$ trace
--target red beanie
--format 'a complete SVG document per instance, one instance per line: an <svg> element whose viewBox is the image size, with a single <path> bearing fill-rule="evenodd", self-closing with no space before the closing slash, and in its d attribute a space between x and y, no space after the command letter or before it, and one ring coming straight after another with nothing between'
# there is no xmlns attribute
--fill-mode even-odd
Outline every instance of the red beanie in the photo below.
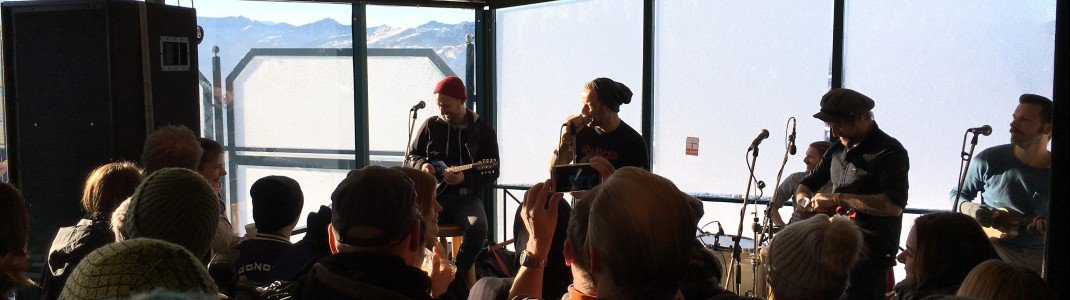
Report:
<svg viewBox="0 0 1070 300"><path fill-rule="evenodd" d="M444 78L438 82L434 90L434 93L441 94L462 100L466 100L466 92L464 84L461 79L455 76L451 76Z"/></svg>

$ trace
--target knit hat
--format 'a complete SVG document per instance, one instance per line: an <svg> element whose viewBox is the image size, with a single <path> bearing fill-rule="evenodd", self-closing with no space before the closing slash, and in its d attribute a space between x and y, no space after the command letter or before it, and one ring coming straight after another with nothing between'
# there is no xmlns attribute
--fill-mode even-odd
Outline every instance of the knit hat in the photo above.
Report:
<svg viewBox="0 0 1070 300"><path fill-rule="evenodd" d="M608 78L598 78L593 81L599 101L600 101L614 112L619 112L620 105L630 103L633 93L628 87L621 83L612 80Z"/></svg>
<svg viewBox="0 0 1070 300"><path fill-rule="evenodd" d="M148 175L131 197L129 206L121 231L124 238L134 238L143 237L159 239L181 245L198 257L206 257L216 228L219 209L215 193L202 176L192 170L181 168L167 168Z"/></svg>
<svg viewBox="0 0 1070 300"><path fill-rule="evenodd" d="M299 183L291 178L283 176L268 176L255 181L250 189L250 195L252 199L253 218L258 231L264 233L274 233L287 226L293 224L298 220L303 207L303 194Z"/></svg>
<svg viewBox="0 0 1070 300"><path fill-rule="evenodd" d="M339 242L355 246L386 246L391 241L403 238L412 230L408 226L414 219L418 219L419 214L415 202L415 193L412 181L400 171L374 165L351 171L331 195L333 212L331 222L335 230L340 233Z"/></svg>
<svg viewBox="0 0 1070 300"><path fill-rule="evenodd" d="M851 89L837 88L833 88L822 97L820 104L821 110L812 116L823 121L830 122L836 121L846 117L870 111L875 105L874 101L865 95Z"/></svg>
<svg viewBox="0 0 1070 300"><path fill-rule="evenodd" d="M863 246L861 229L848 218L840 215L830 218L819 215L802 221L790 224L775 235L770 244L768 252L768 282L777 298L798 299L836 299L842 294L846 285L848 273L859 259Z"/></svg>
<svg viewBox="0 0 1070 300"><path fill-rule="evenodd" d="M462 80L456 76L449 76L440 80L437 84L434 90L434 93L441 94L462 100L466 100L466 90L464 84Z"/></svg>
<svg viewBox="0 0 1070 300"><path fill-rule="evenodd" d="M204 267L190 252L178 245L154 239L139 238L107 245L90 253L80 262L66 282L59 299L98 299L126 297L138 293L150 291L158 288L181 292L199 292L216 294L216 288Z"/></svg>

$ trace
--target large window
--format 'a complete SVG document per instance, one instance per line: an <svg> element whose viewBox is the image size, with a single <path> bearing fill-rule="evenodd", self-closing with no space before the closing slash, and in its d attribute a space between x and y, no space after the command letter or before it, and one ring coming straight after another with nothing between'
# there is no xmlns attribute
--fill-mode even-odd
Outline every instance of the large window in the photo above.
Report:
<svg viewBox="0 0 1070 300"><path fill-rule="evenodd" d="M949 194L956 184L962 135L966 129L986 124L993 126L993 135L980 138L977 151L996 145L1009 143L1009 124L1020 94L1029 93L1052 97L1055 9L1054 1L977 2L964 0L931 2L872 1L848 1L846 12L844 86L866 94L876 101L875 116L882 129L900 140L909 152L911 161L909 207L950 209Z"/></svg>
<svg viewBox="0 0 1070 300"><path fill-rule="evenodd" d="M216 107L202 110L205 118L211 118L212 131L204 130L203 134L224 144L227 151L228 175L226 179L224 198L229 203L228 210L237 231L244 230L243 224L252 223L252 211L248 191L253 182L268 175L280 175L292 177L300 183L306 199L304 211L315 211L319 205L330 204L329 196L348 170L355 166L355 145L354 90L352 50L351 9L350 5L281 3L249 1L215 0L198 5L198 24L204 28L205 38L199 47L201 72L204 78L214 78L217 72L225 80L221 97L205 103ZM212 67L213 47L219 47L220 69ZM303 226L306 214L302 213L299 225Z"/></svg>
<svg viewBox="0 0 1070 300"><path fill-rule="evenodd" d="M414 130L418 130L423 121L438 112L432 93L436 83L445 76L458 76L468 84L468 55L474 55L467 44L467 37L474 34L474 11L465 9L409 7L367 6L368 60L369 136L370 163L378 165L398 165L402 162L405 149L408 145L407 137L410 118L409 109L419 101L425 101L427 108L419 111Z"/></svg>
<svg viewBox="0 0 1070 300"><path fill-rule="evenodd" d="M625 84L633 91L632 103L621 106L621 119L637 130L641 130L643 0L585 0L581 1L558 1L498 10L495 23L496 69L497 128L501 160L501 173L498 184L529 185L549 178L549 167L551 156L557 144L560 126L567 116L579 113L582 105L581 96L585 83L599 77L607 77ZM499 203L507 203L506 215L495 218L511 225L515 205L513 201L498 198ZM500 227L497 236L504 237Z"/></svg>
<svg viewBox="0 0 1070 300"><path fill-rule="evenodd" d="M760 3L725 1L658 1L656 6L655 85L653 168L655 172L670 179L685 192L702 196L740 199L747 182L747 147L762 128L770 130L770 138L762 143L754 176L767 183L763 196L771 198L778 169L784 155L787 118L798 117L799 155L790 157L783 176L805 170L801 154L810 142L825 139L825 129L822 122L811 117L817 110L820 97L828 90L832 50L832 1L816 2L777 1ZM740 208L738 204L706 203L706 212L700 225L716 220L723 223L726 233L736 234ZM698 156L684 155L688 136L699 138ZM744 233L749 237L751 217L748 212ZM717 228L712 224L707 230L716 232ZM752 197L760 194L752 189ZM787 208L783 215L791 215Z"/></svg>

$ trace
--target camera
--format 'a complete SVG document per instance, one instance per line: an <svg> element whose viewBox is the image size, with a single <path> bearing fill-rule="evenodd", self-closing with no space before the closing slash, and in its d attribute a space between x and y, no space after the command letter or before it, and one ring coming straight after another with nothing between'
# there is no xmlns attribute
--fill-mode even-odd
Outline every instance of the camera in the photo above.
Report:
<svg viewBox="0 0 1070 300"><path fill-rule="evenodd" d="M596 186L601 183L601 175L588 163L579 164L559 165L552 167L552 171L551 178L555 181L554 191L559 193L563 192L582 191L588 190Z"/></svg>

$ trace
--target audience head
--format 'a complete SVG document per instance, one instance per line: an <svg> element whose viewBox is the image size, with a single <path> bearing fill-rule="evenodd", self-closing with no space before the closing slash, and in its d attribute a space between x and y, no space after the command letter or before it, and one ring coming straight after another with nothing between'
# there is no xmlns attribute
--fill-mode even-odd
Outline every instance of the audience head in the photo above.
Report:
<svg viewBox="0 0 1070 300"><path fill-rule="evenodd" d="M963 214L951 212L938 212L924 215L916 219L913 227L910 231L906 243L906 251L902 251L896 258L905 266L907 277L912 279L913 288L918 290L941 289L958 285L975 266L989 259L999 259L998 255L982 228L973 218Z"/></svg>
<svg viewBox="0 0 1070 300"><path fill-rule="evenodd" d="M107 245L88 254L74 270L64 286L60 299L108 299L125 297L162 288L171 291L216 294L216 288L203 265L186 249L178 245L154 239L138 238Z"/></svg>
<svg viewBox="0 0 1070 300"><path fill-rule="evenodd" d="M335 236L336 244L341 252L363 252L387 254L399 256L410 265L417 266L421 263L424 243L424 225L415 201L416 197L412 180L399 170L375 166L370 166L351 171L331 195L332 207L331 233Z"/></svg>
<svg viewBox="0 0 1070 300"><path fill-rule="evenodd" d="M993 259L984 262L976 266L966 277L956 294L958 296L970 297L979 299L988 300L1033 299L1041 300L1054 299L1053 292L1039 275L1027 268L1010 264L997 259Z"/></svg>
<svg viewBox="0 0 1070 300"><path fill-rule="evenodd" d="M1053 104L1051 100L1042 96L1031 94L1022 94L1019 99L1019 104L1014 112L1012 122L1010 123L1011 131L1011 143L1020 147L1029 147L1033 145L1046 145L1051 138L1053 117L1052 113L1053 109Z"/></svg>
<svg viewBox="0 0 1070 300"><path fill-rule="evenodd" d="M812 116L825 122L830 128L832 134L840 139L842 143L849 145L859 142L868 133L870 126L873 122L873 114L871 110L875 107L875 102L867 96L854 90L841 88L833 88L824 95L820 102L820 111Z"/></svg>
<svg viewBox="0 0 1070 300"><path fill-rule="evenodd" d="M466 94L466 90L463 81L459 78L455 76L448 76L439 81L434 89L435 100L439 110L440 117L451 124L459 125L466 121L465 117L467 113L465 106Z"/></svg>
<svg viewBox="0 0 1070 300"><path fill-rule="evenodd" d="M675 296L688 266L695 237L695 216L688 198L669 180L641 169L633 167L624 167L614 172L592 194L586 242L591 273L596 283L598 296L608 298L667 299Z"/></svg>
<svg viewBox="0 0 1070 300"><path fill-rule="evenodd" d="M30 264L27 248L28 230L28 218L26 205L19 191L7 183L0 183L0 295L6 295L7 293L32 284L24 273L29 270Z"/></svg>
<svg viewBox="0 0 1070 300"><path fill-rule="evenodd" d="M180 168L167 168L148 175L130 198L126 213L120 229L121 237L128 239L143 237L163 240L183 246L197 257L206 258L218 223L218 205L216 195L201 176L192 170Z"/></svg>
<svg viewBox="0 0 1070 300"><path fill-rule="evenodd" d="M413 181L414 187L416 194L416 203L422 214L423 219L427 222L427 236L434 237L438 232L438 216L443 208L436 200L437 179L432 175L417 169L405 167L397 166L392 168L402 171L408 177Z"/></svg>
<svg viewBox="0 0 1070 300"><path fill-rule="evenodd" d="M842 216L826 217L820 215L801 221L790 224L780 231L770 243L767 255L768 276L767 281L776 299L838 299L846 287L848 274L860 257L864 247L861 229L849 218Z"/></svg>
<svg viewBox="0 0 1070 300"><path fill-rule="evenodd" d="M197 170L203 151L193 132L184 126L165 126L156 130L146 138L142 154L141 161L145 174L150 174L161 169L170 167Z"/></svg>
<svg viewBox="0 0 1070 300"><path fill-rule="evenodd" d="M821 160L823 155L827 150L831 148L832 144L826 141L818 141L811 143L805 153L805 157L803 159L804 164L806 165L806 169L808 173L813 171Z"/></svg>
<svg viewBox="0 0 1070 300"><path fill-rule="evenodd" d="M590 215L592 196L598 193L599 185L584 194L572 203L572 208L567 226L564 248L564 255L566 263L572 267L574 276L574 281L582 281L586 283L593 283L594 281L590 273L590 265L588 260L587 241L588 224ZM575 278L575 276L579 276L582 278Z"/></svg>
<svg viewBox="0 0 1070 300"><path fill-rule="evenodd" d="M203 151L197 170L208 182L215 192L219 193L222 187L221 178L228 174L225 169L225 156L223 147L217 142L213 140L198 137L197 139Z"/></svg>
<svg viewBox="0 0 1070 300"><path fill-rule="evenodd" d="M116 162L103 165L93 170L85 182L81 202L83 209L89 214L91 219L102 219L106 221L110 220L112 213L127 198L132 195L141 182L143 177L140 168L130 162Z"/></svg>
<svg viewBox="0 0 1070 300"><path fill-rule="evenodd" d="M291 178L283 176L268 176L255 181L249 190L252 201L253 218L257 229L258 234L288 234L294 227L299 219L303 206L303 193L298 182Z"/></svg>

